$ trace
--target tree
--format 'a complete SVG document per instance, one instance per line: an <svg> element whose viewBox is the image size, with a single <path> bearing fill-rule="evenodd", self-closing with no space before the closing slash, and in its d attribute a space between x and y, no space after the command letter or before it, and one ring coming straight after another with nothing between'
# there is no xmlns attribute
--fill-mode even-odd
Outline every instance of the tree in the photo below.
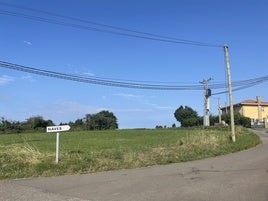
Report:
<svg viewBox="0 0 268 201"><path fill-rule="evenodd" d="M2 117L0 123L0 134L5 133L19 133L23 131L23 130L21 126L20 122L16 121L9 121Z"/></svg>
<svg viewBox="0 0 268 201"><path fill-rule="evenodd" d="M154 128L158 129L162 129L164 127L160 125L156 125L156 127Z"/></svg>
<svg viewBox="0 0 268 201"><path fill-rule="evenodd" d="M181 127L188 127L195 126L199 125L199 119L200 119L197 112L190 107L186 106L185 107L181 106L175 111L174 115L177 121L179 121L181 123Z"/></svg>
<svg viewBox="0 0 268 201"><path fill-rule="evenodd" d="M74 123L70 124L73 129L80 130L84 130L84 123L83 119L77 119Z"/></svg>
<svg viewBox="0 0 268 201"><path fill-rule="evenodd" d="M87 129L90 130L101 130L116 129L118 128L117 119L113 113L108 111L102 111L96 114L86 114L84 121Z"/></svg>
<svg viewBox="0 0 268 201"><path fill-rule="evenodd" d="M182 123L181 122L182 126L183 127L189 127L198 126L199 124L199 118L198 118L190 117L192 118L188 118L184 119Z"/></svg>
<svg viewBox="0 0 268 201"><path fill-rule="evenodd" d="M26 120L27 121L22 123L22 127L26 130L38 130L46 128L48 126L52 126L55 124L51 121L53 120L44 120L42 116L33 116Z"/></svg>

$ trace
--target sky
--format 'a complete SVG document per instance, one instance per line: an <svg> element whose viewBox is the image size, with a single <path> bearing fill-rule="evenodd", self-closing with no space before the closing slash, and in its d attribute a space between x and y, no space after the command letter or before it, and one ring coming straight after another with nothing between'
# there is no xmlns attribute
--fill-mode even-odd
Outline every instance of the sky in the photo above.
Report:
<svg viewBox="0 0 268 201"><path fill-rule="evenodd" d="M0 22L1 26L0 43L0 60L20 65L79 76L86 76L116 80L133 81L143 83L185 85L198 85L201 81L212 78L208 85L227 82L223 45L227 43L229 50L232 82L267 76L268 30L268 0L228 0L224 1L204 0L80 0L0 0ZM39 115L46 119L50 119L56 124L72 121L82 118L87 114L94 114L103 110L108 110L114 113L118 120L119 128L153 128L158 125L171 127L174 123L178 126L179 124L174 117L174 111L182 105L192 107L202 117L204 104L204 90L150 90L125 88L97 85L53 78L8 69L0 66L0 117L13 121L24 121L33 116ZM199 42L212 44L217 46L200 46L151 40L108 33L44 22L3 14L3 10L46 18L61 22L96 28L96 25L79 22L53 16L39 12L18 8L18 6L44 11L116 27ZM233 102L237 103L260 95L263 101L268 101L268 82L256 86L233 92ZM210 99L210 113L218 116L218 98L222 107L229 104L228 93L217 95L213 95ZM226 89L214 89L211 94L223 91ZM6 3L17 6L7 6Z"/></svg>

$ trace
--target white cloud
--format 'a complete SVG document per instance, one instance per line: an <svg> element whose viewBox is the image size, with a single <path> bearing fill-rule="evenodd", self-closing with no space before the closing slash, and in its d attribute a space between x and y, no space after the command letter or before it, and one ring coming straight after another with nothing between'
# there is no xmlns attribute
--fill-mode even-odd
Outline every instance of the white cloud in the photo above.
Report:
<svg viewBox="0 0 268 201"><path fill-rule="evenodd" d="M55 103L56 106L60 108L62 109L60 110L71 112L75 112L82 113L80 112L87 114L85 113L90 113L94 112L93 113L98 111L98 109L92 106L88 105L84 105L77 102L71 101L59 101Z"/></svg>
<svg viewBox="0 0 268 201"><path fill-rule="evenodd" d="M2 86L7 84L15 80L14 77L6 76L8 75L4 75L0 77L0 85Z"/></svg>
<svg viewBox="0 0 268 201"><path fill-rule="evenodd" d="M24 40L23 42L27 45L31 46L33 44L31 42Z"/></svg>
<svg viewBox="0 0 268 201"><path fill-rule="evenodd" d="M37 81L34 79L33 78L30 74L28 74L21 77L22 80L27 80L31 82Z"/></svg>
<svg viewBox="0 0 268 201"><path fill-rule="evenodd" d="M153 110L152 109L148 109L134 108L130 108L128 109L117 109L113 110L116 112L123 113L142 113L153 112Z"/></svg>
<svg viewBox="0 0 268 201"><path fill-rule="evenodd" d="M147 97L147 98L141 95L137 95L126 93L119 93L114 95L133 101L137 102L143 105L148 106L152 109L155 110L168 110L173 109L173 107L167 106L161 106L155 103L151 102L150 98L151 99L156 99L156 97Z"/></svg>
<svg viewBox="0 0 268 201"><path fill-rule="evenodd" d="M83 74L87 76L92 76L90 77L95 76L95 74L90 72L84 72Z"/></svg>
<svg viewBox="0 0 268 201"><path fill-rule="evenodd" d="M78 102L65 100L59 100L47 105L43 105L39 107L37 106L31 109L35 112L31 112L31 115L36 114L43 116L45 119L49 119L53 120L54 123L58 124L62 122L65 122L74 121L77 119L83 118L86 114L94 114L102 110L101 109L101 108L89 105L85 105Z"/></svg>
<svg viewBox="0 0 268 201"><path fill-rule="evenodd" d="M50 119L56 124L63 123L67 123L70 121L74 121L78 119L84 118L86 114L95 114L101 111L102 110L107 110L112 111L112 110L105 108L98 107L93 105L89 105L78 103L80 102L65 100L55 100L57 101L51 103L45 104L46 103L41 104L41 103L37 105L33 103L30 103L24 107L18 108L13 112L11 111L13 110L8 110L5 113L7 117L13 120L16 120L23 121L28 118L32 116L40 115L41 116L45 118L43 119ZM9 96L8 98L2 95L0 95L0 100L3 100L8 101Z"/></svg>
<svg viewBox="0 0 268 201"><path fill-rule="evenodd" d="M155 108L157 109L166 110L175 109L173 107L167 106L157 106L156 104Z"/></svg>
<svg viewBox="0 0 268 201"><path fill-rule="evenodd" d="M66 65L72 72L73 73L79 75L83 75L92 77L96 75L87 69L89 68L83 67L78 67L72 64L68 63Z"/></svg>
<svg viewBox="0 0 268 201"><path fill-rule="evenodd" d="M125 93L118 93L113 95L121 97L132 100L136 100L140 101L142 97L143 96L131 94Z"/></svg>
<svg viewBox="0 0 268 201"><path fill-rule="evenodd" d="M33 82L35 81L31 75L29 74L27 75L26 75L19 77L13 77L6 75L4 75L0 76L0 86L6 85L7 84L11 82L14 82L16 80L24 80L28 81Z"/></svg>

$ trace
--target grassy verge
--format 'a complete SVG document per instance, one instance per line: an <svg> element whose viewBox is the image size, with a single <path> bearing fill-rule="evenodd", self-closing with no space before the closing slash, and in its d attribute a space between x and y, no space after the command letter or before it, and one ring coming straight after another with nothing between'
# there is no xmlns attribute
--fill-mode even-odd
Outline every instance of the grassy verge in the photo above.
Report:
<svg viewBox="0 0 268 201"><path fill-rule="evenodd" d="M171 163L188 161L220 155L238 151L255 146L260 143L259 137L243 128L237 126L237 143L230 142L228 128L214 128L204 129L200 128L188 129L129 130L103 131L75 132L60 133L60 160L59 164L55 164L55 134L26 134L0 135L0 179L63 175L67 174L88 173L103 171L121 169L143 167L147 166Z"/></svg>

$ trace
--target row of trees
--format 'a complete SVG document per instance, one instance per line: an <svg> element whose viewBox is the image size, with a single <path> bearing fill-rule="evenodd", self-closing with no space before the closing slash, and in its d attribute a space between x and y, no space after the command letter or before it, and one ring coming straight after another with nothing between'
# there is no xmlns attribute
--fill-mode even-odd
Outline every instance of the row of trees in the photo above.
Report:
<svg viewBox="0 0 268 201"><path fill-rule="evenodd" d="M95 114L86 114L84 118L78 119L76 121L67 123L60 123L63 124L69 124L72 130L80 130L78 131L87 130L98 130L117 129L118 125L116 116L112 112L106 111L102 111ZM52 120L44 120L42 116L31 117L24 122L14 121L9 121L1 117L0 126L0 134L5 133L11 133L34 132L44 132L46 127L55 125ZM177 121L180 121L181 127L185 127L202 126L203 124L203 117L198 116L198 113L190 107L186 106L181 106L175 111L174 115ZM237 125L241 125L245 127L251 127L251 122L250 118L245 117L238 113L236 113L234 117L235 123ZM218 122L218 116L210 116L210 124L213 125ZM223 115L222 120L229 124L230 122L230 115ZM163 128L162 126L158 126L155 128ZM172 127L176 127L175 123Z"/></svg>
<svg viewBox="0 0 268 201"><path fill-rule="evenodd" d="M181 125L181 127L185 127L202 126L203 124L203 117L198 116L198 113L190 107L186 106L185 107L181 106L175 111L174 115L177 121L179 121ZM236 125L241 125L245 127L250 128L251 126L251 119L242 115L239 113L235 113L234 116L234 120ZM210 118L210 125L214 125L217 123L219 123L219 116L215 116L211 115ZM229 114L227 115L222 115L221 119L225 122L225 123L230 124L230 116Z"/></svg>
<svg viewBox="0 0 268 201"><path fill-rule="evenodd" d="M39 116L33 116L35 117L30 117L30 118L23 122L15 121L9 121L5 119L2 116L0 123L0 134L7 133L19 133L31 131L39 131L43 130L48 126L52 126L55 124L51 121L53 120L44 120L43 117Z"/></svg>
<svg viewBox="0 0 268 201"><path fill-rule="evenodd" d="M68 124L70 125L72 130L98 130L117 129L118 127L117 119L115 115L111 112L107 111L101 111L101 112L94 114L86 114L84 118L78 119L76 121L67 123L60 123L63 124ZM7 133L12 133L35 132L44 132L46 127L49 126L53 126L55 125L52 120L46 120L41 116L33 116L35 117L30 117L30 118L23 122L15 121L9 121L3 118L1 118L0 125L0 134Z"/></svg>
<svg viewBox="0 0 268 201"><path fill-rule="evenodd" d="M69 122L69 124L73 130L100 130L117 129L118 127L117 119L115 115L111 112L107 111L102 111L96 114L86 114L84 118L80 119L78 119L74 122Z"/></svg>

